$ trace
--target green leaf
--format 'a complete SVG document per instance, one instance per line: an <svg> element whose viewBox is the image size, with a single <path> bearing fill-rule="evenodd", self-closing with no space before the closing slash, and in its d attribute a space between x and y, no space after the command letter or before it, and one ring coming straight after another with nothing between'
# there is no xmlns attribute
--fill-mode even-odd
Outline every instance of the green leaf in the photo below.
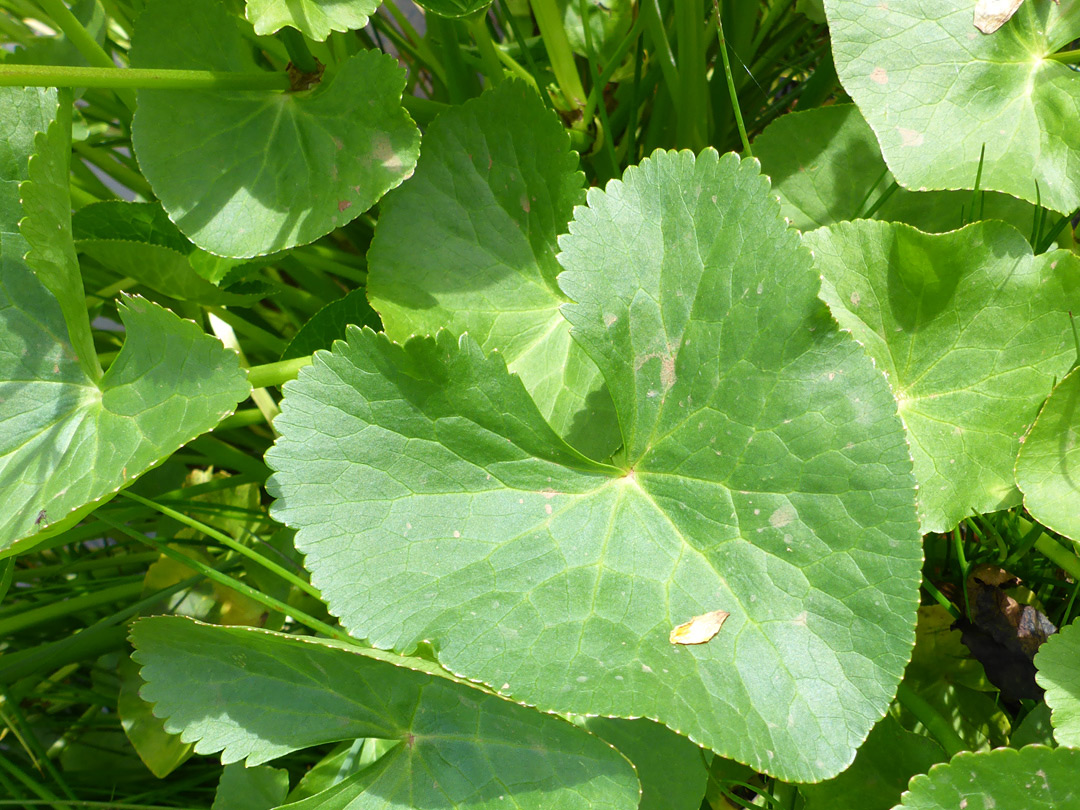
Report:
<svg viewBox="0 0 1080 810"><path fill-rule="evenodd" d="M190 757L193 745L181 741L178 735L166 733L162 719L153 716L150 705L139 697L138 691L143 684L136 665L130 658L122 658L118 670L120 681L120 690L117 702L117 710L123 730L131 745L147 768L159 779L164 778Z"/></svg>
<svg viewBox="0 0 1080 810"><path fill-rule="evenodd" d="M252 628L222 628L171 616L139 620L132 629L136 660L143 665L144 698L155 704L155 713L167 718L166 729L182 732L201 755L221 751L223 764L244 760L251 766L312 745L364 736L399 742L375 764L294 807L318 807L335 797L334 807L370 807L377 798L383 807L440 807L463 808L494 806L498 798L521 808L576 807L635 808L639 789L632 766L610 746L561 719L488 695L450 677L433 664L325 640L285 636Z"/></svg>
<svg viewBox="0 0 1080 810"><path fill-rule="evenodd" d="M797 782L825 778L842 769L890 701L911 649L922 558L908 453L888 385L854 341L838 331L820 302L809 255L783 220L756 163L708 150L700 156L659 152L603 191L593 190L563 241L561 286L576 303L563 308L613 391L627 452L618 468L586 459L557 437L499 355L486 355L470 337L413 338L403 346L357 328L286 387L277 443L267 454L274 516L294 528L314 582L348 631L378 647L405 651L428 639L447 668L546 710L655 719L722 754ZM708 644L685 646L668 641L673 627L717 609L732 615Z"/></svg>
<svg viewBox="0 0 1080 810"><path fill-rule="evenodd" d="M10 52L5 51L0 58L6 64L58 65L85 66L89 64L85 57L64 33L60 32L53 36L37 36L24 46L16 48ZM71 5L71 11L95 41L100 45L104 45L106 33L106 11L99 0L75 0Z"/></svg>
<svg viewBox="0 0 1080 810"><path fill-rule="evenodd" d="M585 727L614 746L635 765L642 787L642 794L639 810L699 810L705 794L708 775L703 751L686 738L678 735L661 725L646 719L630 720L594 717L585 721Z"/></svg>
<svg viewBox="0 0 1080 810"><path fill-rule="evenodd" d="M1019 750L1005 748L977 753L965 752L956 756L948 763L935 766L929 773L915 777L895 810L955 810L959 808L975 810L1060 810L1073 805L1080 793L1080 750L1065 748L1052 749L1041 746L1029 746Z"/></svg>
<svg viewBox="0 0 1080 810"><path fill-rule="evenodd" d="M311 92L140 89L132 136L140 166L171 219L193 243L215 254L239 257L260 255L310 242L359 215L412 172L418 151L419 133L400 103L406 75L391 56L366 50L344 61ZM138 19L131 49L132 67L255 71L259 68L233 17L214 0L152 0Z"/></svg>
<svg viewBox="0 0 1080 810"><path fill-rule="evenodd" d="M0 394L6 413L0 432L0 491L5 492L5 509L0 519L0 554L17 552L72 524L190 440L218 424L250 390L236 356L193 324L140 297L125 297L118 309L127 335L122 349L98 384L89 378L75 359L58 305L26 267L8 252L5 246L0 284Z"/></svg>
<svg viewBox="0 0 1080 810"><path fill-rule="evenodd" d="M1009 738L1009 746L1015 748L1021 748L1027 745L1037 744L1055 746L1051 718L1051 711L1045 702L1040 702L1030 711L1024 717Z"/></svg>
<svg viewBox="0 0 1080 810"><path fill-rule="evenodd" d="M1080 541L1080 515L1077 511L1077 504L1080 500L1080 486L1075 465L1080 464L1080 448L1077 443L1080 432L1080 371L1073 369L1056 387L1044 405L1022 446L1016 464L1016 483L1023 493L1025 507L1039 523L1076 541Z"/></svg>
<svg viewBox="0 0 1080 810"><path fill-rule="evenodd" d="M381 0L247 0L245 15L254 26L256 34L267 35L275 33L285 26L291 26L313 40L324 41L332 31L342 32L363 29L368 23L368 19L380 5Z"/></svg>
<svg viewBox="0 0 1080 810"><path fill-rule="evenodd" d="M622 40L629 32L634 20L634 4L632 0L586 0L586 15L588 19L593 57L602 66L606 66ZM556 0L570 46L576 54L587 57L589 53L585 39L580 0Z"/></svg>
<svg viewBox="0 0 1080 810"><path fill-rule="evenodd" d="M873 215L875 219L904 222L927 232L943 232L963 226L964 220L999 218L1021 228L1031 229L1035 208L1006 194L982 192L972 213L972 192L913 192L901 188L889 193L894 180L881 156L876 137L854 104L840 104L786 114L769 125L754 141L754 153L773 182L780 199L782 212L797 229L807 231L842 221L864 217L883 195L890 194Z"/></svg>
<svg viewBox="0 0 1080 810"><path fill-rule="evenodd" d="M18 186L25 218L18 225L29 251L25 253L26 264L58 302L64 318L71 347L85 374L96 381L102 373L93 341L80 270L71 235L71 207L69 182L72 97L70 91L58 91L57 95L32 94L48 111L42 110L51 120L47 128L35 135L27 170L27 179ZM21 112L22 104L6 105L0 108L4 118ZM15 249L18 242L12 242L8 248Z"/></svg>
<svg viewBox="0 0 1080 810"><path fill-rule="evenodd" d="M306 322L287 345L280 359L289 359L310 355L321 349L330 349L334 341L345 338L346 326L350 324L368 326L374 329L381 329L381 323L378 315L368 303L364 289L357 289L341 298L326 305Z"/></svg>
<svg viewBox="0 0 1080 810"><path fill-rule="evenodd" d="M245 767L237 762L224 767L211 810L270 810L284 803L289 786L289 778L288 771L267 766Z"/></svg>
<svg viewBox="0 0 1080 810"><path fill-rule="evenodd" d="M875 727L859 751L852 766L835 778L818 784L800 785L799 790L806 800L806 810L832 810L836 808L857 808L861 810L890 810L899 800L912 776L923 773L936 763L946 760L947 756L940 746L930 738L907 731L890 715L886 715Z"/></svg>
<svg viewBox="0 0 1080 810"><path fill-rule="evenodd" d="M1056 4L1046 0L1028 0L998 32L984 36L974 27L972 5L954 0L915 0L902 4L865 0L825 0L837 75L876 134L887 164L902 186L916 190L973 188L983 147L986 153L979 187L1004 192L1067 214L1080 206L1080 129L1073 124L1080 115L1080 77L1067 65L1047 57L1080 36L1080 16L1076 0Z"/></svg>
<svg viewBox="0 0 1080 810"><path fill-rule="evenodd" d="M1023 236L1009 225L991 220L950 233L930 236L905 225L863 221L843 223L806 235L823 278L821 293L837 320L859 340L890 380L906 425L919 484L920 515L924 532L948 531L966 516L1012 507L1020 502L1012 471L1021 442L1055 380L1068 370L1076 353L1067 312L1080 310L1080 260L1063 249L1035 257Z"/></svg>
<svg viewBox="0 0 1080 810"><path fill-rule="evenodd" d="M416 0L417 4L426 11L448 18L457 18L464 17L487 8L491 4L491 0Z"/></svg>
<svg viewBox="0 0 1080 810"><path fill-rule="evenodd" d="M1080 655L1080 626L1072 624L1053 635L1040 647L1035 659L1037 669L1036 682L1046 690L1045 700L1052 712L1051 720L1055 738L1060 745L1080 747L1080 672L1077 668L1078 655Z"/></svg>
<svg viewBox="0 0 1080 810"><path fill-rule="evenodd" d="M583 176L563 125L527 85L507 81L476 99L442 114L425 132L424 149L414 176L385 200L369 253L369 296L390 337L400 342L414 334L434 334L442 326L457 334L468 332L486 352L500 351L511 371L519 375L548 422L575 447L596 458L606 458L617 449L620 440L612 415L612 404L595 365L569 335L569 325L558 308L568 300L558 287L557 235L565 232L575 205L584 201Z"/></svg>

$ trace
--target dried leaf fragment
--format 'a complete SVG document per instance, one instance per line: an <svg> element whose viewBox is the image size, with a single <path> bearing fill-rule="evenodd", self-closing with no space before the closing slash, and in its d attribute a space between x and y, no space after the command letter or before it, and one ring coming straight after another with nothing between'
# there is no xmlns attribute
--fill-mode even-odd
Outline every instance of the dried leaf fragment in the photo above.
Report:
<svg viewBox="0 0 1080 810"><path fill-rule="evenodd" d="M711 640L719 631L730 614L721 610L718 610L694 617L689 621L673 628L669 636L670 643L687 645L702 644Z"/></svg>
<svg viewBox="0 0 1080 810"><path fill-rule="evenodd" d="M978 0L974 14L974 24L983 34L990 34L996 31L1013 16L1024 0Z"/></svg>

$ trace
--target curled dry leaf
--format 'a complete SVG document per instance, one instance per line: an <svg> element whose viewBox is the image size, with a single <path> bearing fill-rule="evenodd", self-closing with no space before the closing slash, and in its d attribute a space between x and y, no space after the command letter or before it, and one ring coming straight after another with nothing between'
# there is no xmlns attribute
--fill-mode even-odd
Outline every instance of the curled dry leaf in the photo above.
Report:
<svg viewBox="0 0 1080 810"><path fill-rule="evenodd" d="M984 34L994 33L1012 17L1024 0L977 0L974 15L974 25Z"/></svg>
<svg viewBox="0 0 1080 810"><path fill-rule="evenodd" d="M720 610L716 610L702 615L696 616L689 621L672 629L669 639L672 644L681 644L685 645L702 644L711 640L719 631L730 613Z"/></svg>

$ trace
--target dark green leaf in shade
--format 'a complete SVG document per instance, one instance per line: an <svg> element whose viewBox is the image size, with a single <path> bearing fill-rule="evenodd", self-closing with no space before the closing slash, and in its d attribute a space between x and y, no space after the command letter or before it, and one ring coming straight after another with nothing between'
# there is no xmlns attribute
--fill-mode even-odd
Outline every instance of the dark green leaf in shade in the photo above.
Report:
<svg viewBox="0 0 1080 810"><path fill-rule="evenodd" d="M159 779L164 778L190 757L193 745L181 741L178 735L165 732L163 721L152 714L151 705L141 699L138 693L143 683L136 664L129 658L124 657L121 662L117 673L120 679L120 690L117 702L117 710L123 730L131 745L147 768Z"/></svg>
<svg viewBox="0 0 1080 810"><path fill-rule="evenodd" d="M140 90L132 137L141 168L170 217L190 240L211 253L237 257L262 255L312 241L355 218L411 173L418 153L419 133L400 103L406 75L391 56L365 50L338 65L312 91ZM252 51L223 5L212 0L152 0L138 19L131 49L132 67L244 71L259 70Z"/></svg>
<svg viewBox="0 0 1080 810"><path fill-rule="evenodd" d="M307 321L287 345L281 357L282 360L310 355L321 349L330 349L335 340L344 339L347 325L351 324L361 326L367 326L377 331L382 328L378 314L372 309L367 300L365 290L359 289L353 291L341 298L326 305Z"/></svg>
<svg viewBox="0 0 1080 810"><path fill-rule="evenodd" d="M678 735L662 725L646 719L633 720L593 717L585 721L585 727L613 745L635 765L642 787L642 795L639 810L699 810L705 793L708 774L703 750L684 737Z"/></svg>
<svg viewBox="0 0 1080 810"><path fill-rule="evenodd" d="M1016 482L1024 496L1024 504L1033 517L1045 526L1076 541L1080 540L1080 469L1080 372L1074 368L1056 387L1044 405L1023 444L1016 462Z"/></svg>
<svg viewBox="0 0 1080 810"><path fill-rule="evenodd" d="M786 114L773 122L754 140L754 154L761 162L763 172L770 176L781 201L781 211L797 229L807 231L846 220L864 217L894 182L881 156L877 140L854 104L839 104ZM1035 208L1031 205L1006 194L985 191L976 201L973 213L971 191L914 192L901 188L893 190L872 216L878 220L904 222L931 233L957 229L970 220L996 218L1030 230Z"/></svg>
<svg viewBox="0 0 1080 810"><path fill-rule="evenodd" d="M825 0L837 76L877 135L886 163L901 185L910 189L973 189L984 146L985 154L979 188L1005 192L1066 214L1080 207L1080 128L1074 124L1080 115L1080 75L1063 63L1047 57L1080 37L1080 0L1027 0L1010 21L992 35L981 34L973 25L973 3L950 0L910 0L900 3L871 0Z"/></svg>
<svg viewBox="0 0 1080 810"><path fill-rule="evenodd" d="M211 810L270 810L283 804L289 787L289 776L286 770L263 765L246 767L238 762L224 766Z"/></svg>
<svg viewBox="0 0 1080 810"><path fill-rule="evenodd" d="M1036 681L1046 690L1045 699L1052 712L1053 736L1060 745L1080 747L1080 670L1077 665L1080 660L1080 627L1073 623L1051 637L1040 648L1035 660L1038 671Z"/></svg>
<svg viewBox="0 0 1080 810"><path fill-rule="evenodd" d="M1005 748L978 753L962 752L948 763L934 766L929 773L914 777L896 810L1062 810L1073 807L1080 801L1080 750L1067 748L1052 749L1042 746L1029 746L1020 750Z"/></svg>
<svg viewBox="0 0 1080 810"><path fill-rule="evenodd" d="M1022 719L1009 738L1009 746L1015 748L1021 748L1027 745L1037 744L1051 746L1056 746L1051 719L1051 710L1045 702L1039 702Z"/></svg>
<svg viewBox="0 0 1080 810"><path fill-rule="evenodd" d="M594 458L607 458L620 444L609 394L594 363L569 336L569 326L558 307L568 300L558 287L557 236L565 232L575 205L584 201L583 178L562 123L524 83L504 82L497 88L440 116L425 132L424 150L413 177L385 200L369 255L369 299L382 318L388 335L399 342L415 334L433 334L443 327L456 334L467 332L487 351L497 350L522 381L553 428L576 447Z"/></svg>
<svg viewBox="0 0 1080 810"><path fill-rule="evenodd" d="M357 328L288 384L276 426L282 435L267 455L274 516L298 530L296 543L330 609L352 634L382 648L408 651L426 639L448 669L545 710L655 719L719 753L796 782L830 777L844 768L874 723L885 713L910 654L922 558L910 458L888 384L851 337L839 332L816 295L819 284L797 233L787 228L755 162L708 150L700 155L660 152L589 198L563 239L561 287L573 302L562 308L612 390L626 450L615 467L583 457L555 434L501 356L485 354L471 337L414 338L402 345ZM672 628L716 609L732 615L709 643L685 646L668 641Z"/></svg>
<svg viewBox="0 0 1080 810"><path fill-rule="evenodd" d="M133 627L134 658L143 665L143 697L152 703L170 731L179 731L202 755L221 751L223 764L246 760L249 767L312 745L361 737L375 737L399 742L375 764L291 808L484 808L504 805L525 808L636 808L640 789L632 765L610 746L562 719L520 706L453 679L432 663L308 637L290 637L251 628L220 628L173 616L140 620Z"/></svg>
<svg viewBox="0 0 1080 810"><path fill-rule="evenodd" d="M1076 354L1068 311L1080 311L1080 260L1063 249L1035 257L1021 232L1001 222L984 221L950 233L929 235L902 224L859 221L824 228L805 236L823 278L821 294L842 326L853 333L889 378L907 429L919 485L920 515L924 532L951 530L964 516L1008 508L1021 502L1012 472L1021 441L1056 379L1066 374Z"/></svg>
<svg viewBox="0 0 1080 810"><path fill-rule="evenodd" d="M272 34L286 26L291 26L313 40L324 41L333 30L341 32L362 29L368 24L368 20L380 4L381 0L247 0L246 17L254 26L255 32L260 35Z"/></svg>
<svg viewBox="0 0 1080 810"><path fill-rule="evenodd" d="M799 791L806 801L805 810L836 810L840 808L863 810L889 810L897 803L912 777L925 772L933 765L946 760L947 756L943 749L930 738L906 730L890 715L886 715L874 728L858 752L853 764L839 776L821 783L801 785Z"/></svg>

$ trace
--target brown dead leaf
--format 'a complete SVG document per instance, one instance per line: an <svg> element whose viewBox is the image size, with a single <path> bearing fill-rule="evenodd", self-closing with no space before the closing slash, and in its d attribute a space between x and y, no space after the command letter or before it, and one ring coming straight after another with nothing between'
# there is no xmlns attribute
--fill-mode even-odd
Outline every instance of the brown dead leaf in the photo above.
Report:
<svg viewBox="0 0 1080 810"><path fill-rule="evenodd" d="M679 625L672 629L669 636L670 643L675 644L689 645L702 644L711 640L719 631L730 614L721 610L715 611L694 617L689 621Z"/></svg>
<svg viewBox="0 0 1080 810"><path fill-rule="evenodd" d="M978 0L974 13L974 24L983 34L990 34L995 32L1011 18L1024 0Z"/></svg>

